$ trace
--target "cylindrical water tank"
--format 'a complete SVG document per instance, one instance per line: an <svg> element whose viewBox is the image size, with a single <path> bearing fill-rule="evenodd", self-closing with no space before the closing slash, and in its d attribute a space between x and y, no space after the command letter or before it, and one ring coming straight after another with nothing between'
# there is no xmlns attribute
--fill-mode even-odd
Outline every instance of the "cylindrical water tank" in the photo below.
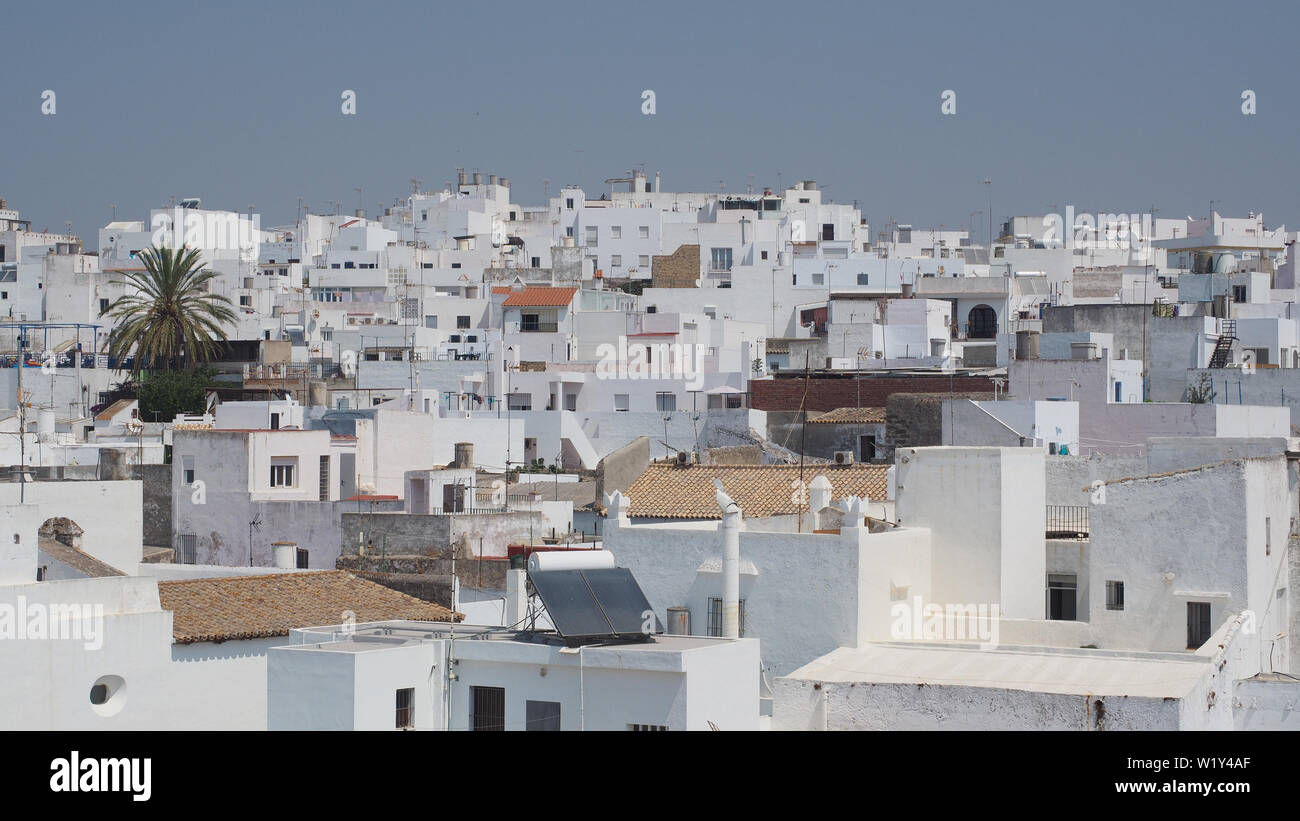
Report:
<svg viewBox="0 0 1300 821"><path fill-rule="evenodd" d="M682 606L667 607L667 620L666 633L670 635L677 635L690 636L690 613L689 608Z"/></svg>
<svg viewBox="0 0 1300 821"><path fill-rule="evenodd" d="M296 543L292 542L276 542L272 544L274 565L278 569L292 569L296 568L297 548Z"/></svg>
<svg viewBox="0 0 1300 821"><path fill-rule="evenodd" d="M41 407L38 412L38 440L41 442L51 442L55 439L56 421L55 411L53 407Z"/></svg>
<svg viewBox="0 0 1300 821"><path fill-rule="evenodd" d="M614 554L606 550L564 550L562 551L536 551L531 554L528 563L528 573L545 572L555 570L600 569L615 568Z"/></svg>
<svg viewBox="0 0 1300 821"><path fill-rule="evenodd" d="M458 185L466 185L468 182L468 172L458 172Z"/></svg>
<svg viewBox="0 0 1300 821"><path fill-rule="evenodd" d="M479 172L473 172L473 181L474 185L482 185L482 174Z"/></svg>

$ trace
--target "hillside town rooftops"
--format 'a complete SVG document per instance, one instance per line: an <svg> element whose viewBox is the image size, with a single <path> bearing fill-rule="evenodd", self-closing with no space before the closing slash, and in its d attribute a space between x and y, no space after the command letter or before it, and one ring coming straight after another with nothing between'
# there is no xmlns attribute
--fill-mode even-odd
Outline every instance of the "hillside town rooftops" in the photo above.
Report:
<svg viewBox="0 0 1300 821"><path fill-rule="evenodd" d="M397 619L418 621L447 622L460 619L460 615L441 605L430 603L341 571L322 571L158 582L161 607L174 612L173 637L177 644L286 636L291 629L319 625L338 624L345 610L353 612L358 623Z"/></svg>

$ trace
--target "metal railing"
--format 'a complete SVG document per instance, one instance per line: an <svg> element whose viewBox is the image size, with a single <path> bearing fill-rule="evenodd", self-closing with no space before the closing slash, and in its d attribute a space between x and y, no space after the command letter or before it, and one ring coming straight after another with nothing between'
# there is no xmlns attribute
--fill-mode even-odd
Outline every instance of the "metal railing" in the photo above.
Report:
<svg viewBox="0 0 1300 821"><path fill-rule="evenodd" d="M1066 539L1085 540L1089 538L1089 510L1088 506L1064 505L1046 505L1046 538L1055 539Z"/></svg>

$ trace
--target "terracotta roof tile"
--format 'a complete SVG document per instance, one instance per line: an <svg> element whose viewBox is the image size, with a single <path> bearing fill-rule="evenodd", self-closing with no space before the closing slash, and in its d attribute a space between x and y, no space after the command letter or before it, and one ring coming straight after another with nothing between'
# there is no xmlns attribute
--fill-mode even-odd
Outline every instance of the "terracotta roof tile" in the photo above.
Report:
<svg viewBox="0 0 1300 821"><path fill-rule="evenodd" d="M863 424L886 423L886 409L882 407L871 407L863 408L846 407L835 409L808 420L808 424Z"/></svg>
<svg viewBox="0 0 1300 821"><path fill-rule="evenodd" d="M161 607L174 612L173 637L177 644L284 636L293 628L334 625L345 622L344 611L353 611L357 623L398 619L428 621L449 621L464 618L445 607L419 599L341 571L322 571L158 582Z"/></svg>
<svg viewBox="0 0 1300 821"><path fill-rule="evenodd" d="M798 465L732 466L679 466L667 464L652 464L633 484L625 494L630 500L629 515L633 517L709 519L720 519L713 479L720 479L727 494L733 498L747 517L763 517L798 513L794 483L799 481L800 469ZM803 479L809 484L819 475L825 475L832 485L832 499L837 500L849 495L866 497L873 501L884 501L887 496L887 465L854 464L845 466L826 465L804 466Z"/></svg>
<svg viewBox="0 0 1300 821"><path fill-rule="evenodd" d="M515 291L502 303L503 307L564 307L569 305L578 289L571 287L549 287L529 286L520 291Z"/></svg>

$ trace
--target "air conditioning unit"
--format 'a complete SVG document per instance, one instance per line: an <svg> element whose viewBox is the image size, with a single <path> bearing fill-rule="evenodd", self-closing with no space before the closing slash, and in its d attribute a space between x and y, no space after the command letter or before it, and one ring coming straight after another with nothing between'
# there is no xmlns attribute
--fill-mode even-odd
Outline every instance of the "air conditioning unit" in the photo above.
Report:
<svg viewBox="0 0 1300 821"><path fill-rule="evenodd" d="M853 451L835 451L833 457L834 464L839 465L850 465L854 463Z"/></svg>
<svg viewBox="0 0 1300 821"><path fill-rule="evenodd" d="M680 450L676 455L676 464L680 466L685 466L691 464L691 454Z"/></svg>

